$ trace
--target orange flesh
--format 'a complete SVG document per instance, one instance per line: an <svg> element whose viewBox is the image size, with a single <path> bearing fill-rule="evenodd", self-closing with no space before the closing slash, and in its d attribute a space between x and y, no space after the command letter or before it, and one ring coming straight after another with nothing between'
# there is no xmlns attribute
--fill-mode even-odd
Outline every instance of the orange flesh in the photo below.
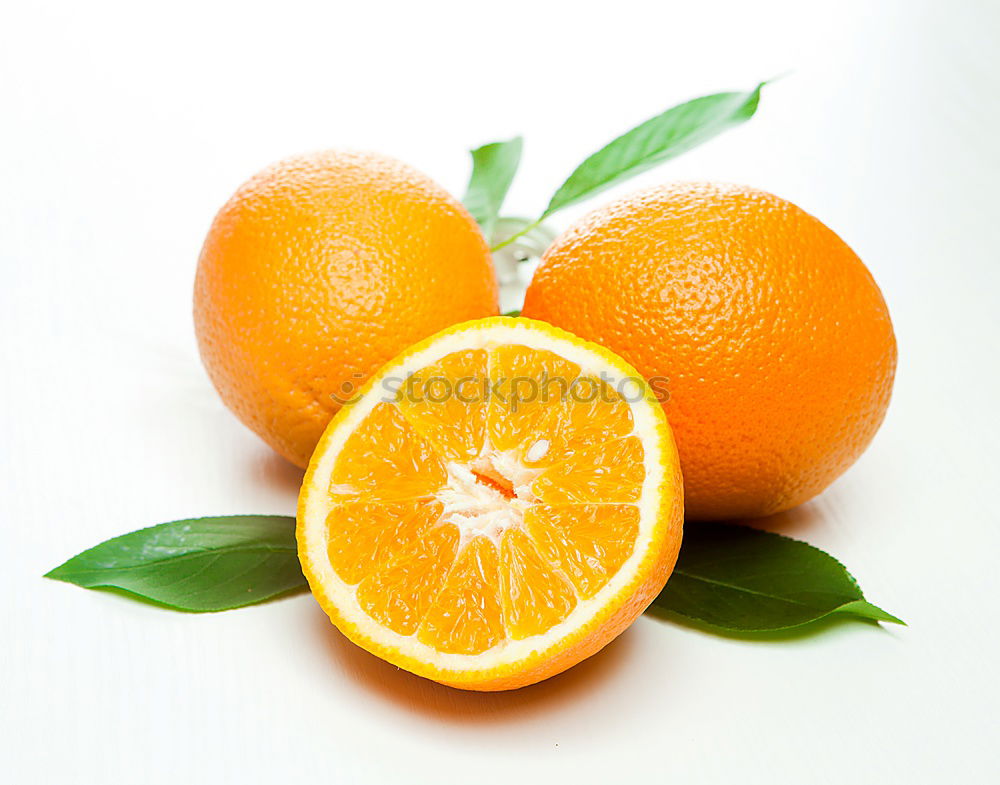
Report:
<svg viewBox="0 0 1000 785"><path fill-rule="evenodd" d="M629 405L603 381L582 374L579 367L551 352L519 346L458 351L410 376L393 400L380 401L347 439L334 467L329 492L334 505L327 519L329 562L339 577L355 589L359 606L377 622L443 652L472 655L548 631L606 585L632 553L639 530L638 502L645 474L641 441L636 437Z"/></svg>

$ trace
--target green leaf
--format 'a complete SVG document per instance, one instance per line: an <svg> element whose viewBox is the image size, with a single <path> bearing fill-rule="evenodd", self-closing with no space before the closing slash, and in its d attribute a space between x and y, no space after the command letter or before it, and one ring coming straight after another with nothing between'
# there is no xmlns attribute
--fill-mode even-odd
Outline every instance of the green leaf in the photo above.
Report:
<svg viewBox="0 0 1000 785"><path fill-rule="evenodd" d="M490 241L499 212L517 170L521 156L523 141L520 136L507 141L488 144L471 151L473 167L467 189L462 201L480 226L488 241Z"/></svg>
<svg viewBox="0 0 1000 785"><path fill-rule="evenodd" d="M253 604L307 587L297 559L294 518L286 516L244 515L186 519L145 528L106 541L75 556L44 576L85 587L119 589L176 609L188 611L219 611Z"/></svg>
<svg viewBox="0 0 1000 785"><path fill-rule="evenodd" d="M653 602L653 608L673 613L730 631L754 632L789 629L834 614L843 614L901 624L901 620L866 601L855 580L838 561L823 551L804 542L748 527L706 522L687 526L678 563L665 588Z"/></svg>
<svg viewBox="0 0 1000 785"><path fill-rule="evenodd" d="M546 217L561 209L590 197L614 185L679 155L707 141L725 130L750 118L757 108L763 82L752 91L719 93L700 97L674 107L625 133L589 157L577 168L554 194L542 216Z"/></svg>

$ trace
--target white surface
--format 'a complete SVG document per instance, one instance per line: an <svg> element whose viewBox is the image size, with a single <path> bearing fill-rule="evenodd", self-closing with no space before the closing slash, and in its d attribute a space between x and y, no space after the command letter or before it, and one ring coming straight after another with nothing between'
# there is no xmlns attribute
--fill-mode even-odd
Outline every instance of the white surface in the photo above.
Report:
<svg viewBox="0 0 1000 785"><path fill-rule="evenodd" d="M1000 8L994 3L881 3L581 4L505 3L495 9L468 4L212 3L8 3L0 27L0 260L0 406L0 519L5 530L0 555L0 743L5 783L523 782L840 783L996 782L1000 774L997 747L997 447L1000 125ZM851 567L872 600L909 621L905 629L846 623L788 642L730 640L644 617L610 649L560 678L510 695L461 694L394 670L344 642L309 596L219 615L182 615L39 578L43 572L88 545L143 525L199 514L292 511L300 474L273 455L220 405L197 360L188 305L196 255L213 213L243 179L274 158L323 146L356 145L395 154L460 192L467 172L466 147L524 131L527 155L508 207L532 214L580 158L626 127L685 97L739 87L791 70L763 96L761 111L749 124L642 178L713 177L765 186L817 214L854 246L883 286L897 329L901 355L895 397L883 430L862 460L819 500L774 522L777 529L826 547Z"/></svg>

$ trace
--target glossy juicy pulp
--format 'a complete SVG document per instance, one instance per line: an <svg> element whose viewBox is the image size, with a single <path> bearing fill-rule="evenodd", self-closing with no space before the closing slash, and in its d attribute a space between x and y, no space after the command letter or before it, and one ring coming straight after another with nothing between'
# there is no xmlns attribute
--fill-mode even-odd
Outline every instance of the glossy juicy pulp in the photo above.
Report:
<svg viewBox="0 0 1000 785"><path fill-rule="evenodd" d="M750 188L708 183L678 183L640 191L588 214L548 248L526 294L523 315L548 322L615 351L668 396L662 402L678 445L684 477L686 512L689 518L735 518L763 516L793 507L816 495L853 463L871 441L887 410L896 364L896 343L885 301L865 265L834 232L796 206L773 195Z"/></svg>
<svg viewBox="0 0 1000 785"><path fill-rule="evenodd" d="M327 518L328 558L339 579L354 587L359 606L376 622L443 652L472 655L549 631L606 584L633 552L639 529L639 502L645 476L643 443L636 434L629 404L606 383L581 371L580 367L549 351L509 345L456 352L413 374L399 386L394 400L379 401L346 440L331 473L329 491L332 509Z"/></svg>
<svg viewBox="0 0 1000 785"><path fill-rule="evenodd" d="M496 314L498 290L488 246L474 220L455 198L423 174L391 158L369 153L329 151L291 158L270 166L241 187L215 217L200 255L194 292L194 320L202 360L223 401L237 416L282 455L304 467L329 420L373 372L409 346L453 324Z"/></svg>

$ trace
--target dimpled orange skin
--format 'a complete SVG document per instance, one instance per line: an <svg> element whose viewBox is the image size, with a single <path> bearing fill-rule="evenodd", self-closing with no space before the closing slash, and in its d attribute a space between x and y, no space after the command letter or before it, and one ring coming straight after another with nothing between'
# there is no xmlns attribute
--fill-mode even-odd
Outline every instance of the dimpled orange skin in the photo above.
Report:
<svg viewBox="0 0 1000 785"><path fill-rule="evenodd" d="M789 509L817 495L852 464L868 446L883 419L889 402L897 358L895 337L883 296L866 267L847 245L821 222L782 198L748 187L709 183L675 183L638 192L586 215L547 250L526 295L523 315L551 323L615 351L648 378L665 377L669 398L664 405L677 442L685 486L685 510L689 520L761 517Z"/></svg>
<svg viewBox="0 0 1000 785"><path fill-rule="evenodd" d="M370 374L408 346L458 322L497 314L498 290L489 250L479 227L459 202L426 176L394 159L365 152L328 151L286 159L259 173L239 189L216 216L202 249L195 283L194 320L202 361L227 407L280 454L304 468L325 427L350 391L356 391Z"/></svg>

